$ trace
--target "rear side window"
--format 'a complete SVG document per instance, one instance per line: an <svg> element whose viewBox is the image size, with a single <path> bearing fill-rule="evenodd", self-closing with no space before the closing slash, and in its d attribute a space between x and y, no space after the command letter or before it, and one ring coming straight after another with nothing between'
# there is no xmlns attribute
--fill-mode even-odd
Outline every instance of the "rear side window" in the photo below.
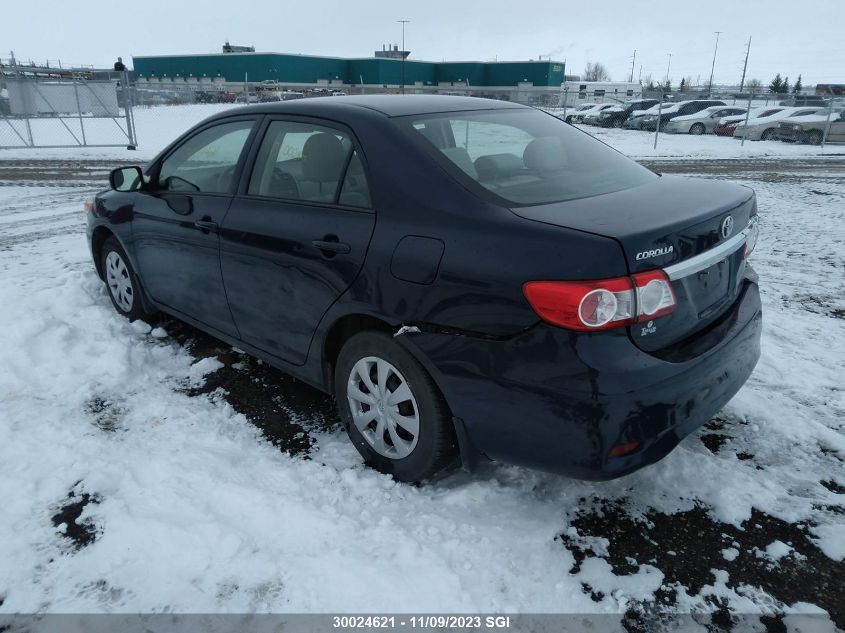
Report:
<svg viewBox="0 0 845 633"><path fill-rule="evenodd" d="M239 121L220 124L204 130L189 138L163 161L158 178L160 188L169 191L220 193L232 193L235 185L236 168L253 125L254 121Z"/></svg>
<svg viewBox="0 0 845 633"><path fill-rule="evenodd" d="M262 141L247 191L251 195L329 204L346 204L350 206L369 207L370 201L366 179L363 167L348 135L338 130L308 123L288 121L272 121Z"/></svg>
<svg viewBox="0 0 845 633"><path fill-rule="evenodd" d="M575 199L617 191L641 185L654 180L658 176L599 141L554 117L533 109L510 109L491 111L471 111L398 118L407 133L424 143L443 166L459 180L481 193L491 193L512 205L528 205Z"/></svg>

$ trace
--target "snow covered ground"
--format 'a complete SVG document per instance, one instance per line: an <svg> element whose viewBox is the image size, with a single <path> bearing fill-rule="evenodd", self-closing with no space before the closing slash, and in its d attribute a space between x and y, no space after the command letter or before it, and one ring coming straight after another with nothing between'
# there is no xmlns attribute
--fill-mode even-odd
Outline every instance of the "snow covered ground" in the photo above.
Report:
<svg viewBox="0 0 845 633"><path fill-rule="evenodd" d="M720 158L802 157L832 155L845 155L845 144L828 145L824 148L784 143L779 141L747 141L743 147L739 140L712 135L694 136L679 134L660 134L657 149L653 147L654 133L639 131L577 126L626 154L635 158L676 157ZM237 106L232 104L194 104L170 106L138 107L134 111L138 142L137 150L128 150L123 147L38 149L35 155L31 149L17 148L0 150L0 159L61 158L107 158L128 160L143 163L150 159L180 134L209 116ZM35 140L41 144L73 144L73 139L56 119L46 119L33 122ZM112 120L87 121L88 136L93 142L118 143L125 141ZM21 141L7 129L0 127L0 144L18 145ZM75 119L67 119L66 123L78 138L82 136ZM25 130L21 127L20 134L25 136Z"/></svg>
<svg viewBox="0 0 845 633"><path fill-rule="evenodd" d="M89 258L83 232L82 199L91 192L84 187L0 185L0 612L466 612L605 613L638 621L662 613L821 613L816 631L845 626L845 385L845 248L845 172L836 177L779 176L750 183L758 192L763 234L752 261L760 274L765 313L763 356L750 381L715 419L656 465L619 480L593 484L502 465L486 465L474 474L458 472L424 488L403 485L365 468L337 424L328 398L173 320L130 324L113 311Z"/></svg>

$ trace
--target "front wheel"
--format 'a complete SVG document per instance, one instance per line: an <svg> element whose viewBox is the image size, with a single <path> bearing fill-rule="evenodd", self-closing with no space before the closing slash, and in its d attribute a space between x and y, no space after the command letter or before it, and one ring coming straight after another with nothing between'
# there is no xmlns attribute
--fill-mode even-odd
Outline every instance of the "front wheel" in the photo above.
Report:
<svg viewBox="0 0 845 633"><path fill-rule="evenodd" d="M807 134L806 138L808 143L812 145L821 145L823 138L823 132L816 130L812 130Z"/></svg>
<svg viewBox="0 0 845 633"><path fill-rule="evenodd" d="M338 411L351 440L368 465L403 482L418 482L428 479L454 462L458 452L455 434L447 404L432 379L415 358L388 335L377 332L362 332L351 337L341 350L335 369L335 394Z"/></svg>
<svg viewBox="0 0 845 633"><path fill-rule="evenodd" d="M611 126L614 128L622 128L624 122L623 119L619 118L614 118L612 121Z"/></svg>
<svg viewBox="0 0 845 633"><path fill-rule="evenodd" d="M101 253L101 267L111 301L116 310L131 321L142 318L145 314L140 295L140 285L137 277L125 252L119 243L113 236L105 241Z"/></svg>
<svg viewBox="0 0 845 633"><path fill-rule="evenodd" d="M764 131L761 135L761 140L765 141L772 140L774 139L775 135L775 130L771 128L765 130Z"/></svg>

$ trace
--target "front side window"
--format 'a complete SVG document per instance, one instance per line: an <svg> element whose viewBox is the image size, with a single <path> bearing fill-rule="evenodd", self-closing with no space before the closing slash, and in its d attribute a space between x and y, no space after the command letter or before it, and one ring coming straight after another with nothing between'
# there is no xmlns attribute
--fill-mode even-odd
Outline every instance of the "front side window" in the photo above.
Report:
<svg viewBox="0 0 845 633"><path fill-rule="evenodd" d="M396 118L406 133L421 139L447 169L460 180L480 188L516 205L530 205L575 199L618 191L650 182L658 176L599 141L554 117L534 109L509 109L490 111L471 111Z"/></svg>
<svg viewBox="0 0 845 633"><path fill-rule="evenodd" d="M236 168L254 122L250 121L240 121L217 125L204 130L188 139L163 161L158 178L159 187L164 190L171 191L216 193L232 193L235 185Z"/></svg>
<svg viewBox="0 0 845 633"><path fill-rule="evenodd" d="M288 121L272 121L268 127L259 151L248 189L250 195L322 203L369 207L369 194L363 168L354 148L350 137L342 131L308 123Z"/></svg>

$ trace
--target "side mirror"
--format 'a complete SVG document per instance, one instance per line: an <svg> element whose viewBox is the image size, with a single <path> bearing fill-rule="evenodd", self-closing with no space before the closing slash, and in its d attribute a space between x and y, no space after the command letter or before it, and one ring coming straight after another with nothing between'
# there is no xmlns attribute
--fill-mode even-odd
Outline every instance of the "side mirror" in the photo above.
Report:
<svg viewBox="0 0 845 633"><path fill-rule="evenodd" d="M136 166L116 168L109 173L109 181L110 187L114 190L122 192L131 192L141 190L144 184L143 176L141 168Z"/></svg>

